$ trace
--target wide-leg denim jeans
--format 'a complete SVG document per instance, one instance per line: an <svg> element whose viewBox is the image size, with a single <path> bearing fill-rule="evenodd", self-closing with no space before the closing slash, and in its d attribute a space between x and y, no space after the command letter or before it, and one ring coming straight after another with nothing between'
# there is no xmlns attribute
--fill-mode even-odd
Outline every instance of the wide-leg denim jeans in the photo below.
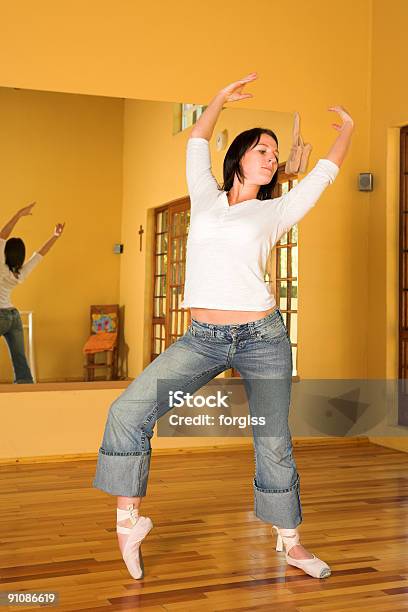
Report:
<svg viewBox="0 0 408 612"><path fill-rule="evenodd" d="M157 380L179 380L178 389L186 393L194 393L220 373L232 367L238 370L245 386L251 417L267 416L269 424L266 436L259 427L253 427L255 458L255 475L253 483L256 516L266 522L285 528L295 528L303 521L300 499L300 479L292 453L293 449L288 423L292 378L292 357L290 341L280 310L276 310L263 318L249 323L223 325L198 322L194 318L185 334L170 346L151 363L144 370L110 406L102 442L99 453L93 486L115 496L141 497L146 495L151 455L150 441L156 421L171 409L168 401L158 401Z"/></svg>
<svg viewBox="0 0 408 612"><path fill-rule="evenodd" d="M14 372L14 383L21 384L28 384L34 382L32 376L25 354L24 341L24 336L23 327L20 314L17 308L0 308L0 336L3 335L8 346L9 353L11 358Z"/></svg>

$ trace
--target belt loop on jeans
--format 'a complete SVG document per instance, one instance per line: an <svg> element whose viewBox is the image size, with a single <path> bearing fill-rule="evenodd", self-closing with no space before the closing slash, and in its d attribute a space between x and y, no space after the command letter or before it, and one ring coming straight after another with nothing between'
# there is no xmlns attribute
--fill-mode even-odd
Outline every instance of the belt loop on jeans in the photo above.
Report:
<svg viewBox="0 0 408 612"><path fill-rule="evenodd" d="M251 321L249 322L248 323L248 328L250 333L250 337L252 337L256 336L255 325L255 321Z"/></svg>

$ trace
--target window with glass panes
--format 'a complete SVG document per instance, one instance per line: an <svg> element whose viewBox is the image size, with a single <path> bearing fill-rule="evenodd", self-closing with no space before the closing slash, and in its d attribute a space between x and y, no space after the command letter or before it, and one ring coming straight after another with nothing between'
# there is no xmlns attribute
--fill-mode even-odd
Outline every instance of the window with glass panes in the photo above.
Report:
<svg viewBox="0 0 408 612"><path fill-rule="evenodd" d="M188 103L183 103L179 105L177 117L179 118L179 131L183 130L194 125L207 107L208 106Z"/></svg>
<svg viewBox="0 0 408 612"><path fill-rule="evenodd" d="M298 303L297 289L298 285L298 228L295 224L288 232L284 234L271 251L263 280L270 285L270 290L274 294L277 305L281 312L291 340L293 365L292 376L297 376L297 360L298 346L297 337ZM297 175L287 175L284 170L286 164L281 164L278 169L278 179L272 197L278 197L286 193L298 183ZM239 377L239 372L233 368L232 377Z"/></svg>
<svg viewBox="0 0 408 612"><path fill-rule="evenodd" d="M158 208L155 213L154 267L153 292L153 315L151 360L154 359L176 340L184 334L190 322L190 310L180 308L184 288L185 276L186 244L190 220L189 199L184 199L165 207Z"/></svg>
<svg viewBox="0 0 408 612"><path fill-rule="evenodd" d="M156 210L155 221L154 283L153 308L152 360L162 352L173 342L183 335L191 321L190 310L179 308L184 288L186 244L190 221L190 210L189 199L186 199ZM265 282L271 285L271 289L275 296L277 304L282 313L291 341L293 362L293 376L297 375L297 362L298 280L298 234L297 225L294 225L277 243L271 252L264 278ZM298 181L296 175L286 175L284 171L285 164L280 164L278 171L278 181L272 197L279 197L294 187ZM231 369L231 376L239 377L238 371Z"/></svg>
<svg viewBox="0 0 408 612"><path fill-rule="evenodd" d="M398 312L399 324L398 345L399 343L398 370L399 385L398 388L398 424L404 426L408 426L408 126L402 126L400 132L400 191L399 214L399 305Z"/></svg>
<svg viewBox="0 0 408 612"><path fill-rule="evenodd" d="M296 223L287 233L282 236L273 249L272 264L275 271L274 288L275 299L283 317L291 342L292 349L293 367L292 375L297 376L298 332L298 228ZM277 192L273 197L278 197L286 193L298 183L298 179L293 175L286 175L282 170L278 175ZM266 282L271 282L271 278L265 278Z"/></svg>

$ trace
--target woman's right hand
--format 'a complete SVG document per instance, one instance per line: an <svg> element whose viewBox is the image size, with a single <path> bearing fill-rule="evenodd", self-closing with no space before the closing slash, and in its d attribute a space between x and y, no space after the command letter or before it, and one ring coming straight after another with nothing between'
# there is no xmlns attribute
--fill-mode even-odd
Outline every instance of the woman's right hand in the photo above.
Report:
<svg viewBox="0 0 408 612"><path fill-rule="evenodd" d="M24 207L18 211L18 214L20 217L33 214L32 213L31 211L32 207L37 203L35 201L28 205L29 206Z"/></svg>
<svg viewBox="0 0 408 612"><path fill-rule="evenodd" d="M249 93L245 94L241 93L244 86L248 83L254 81L257 77L257 73L255 72L248 75L242 79L231 84L221 90L220 92L225 98L225 102L231 102L253 97L253 95Z"/></svg>
<svg viewBox="0 0 408 612"><path fill-rule="evenodd" d="M59 237L61 236L65 226L65 221L63 224L59 223L56 224L53 235L57 237Z"/></svg>

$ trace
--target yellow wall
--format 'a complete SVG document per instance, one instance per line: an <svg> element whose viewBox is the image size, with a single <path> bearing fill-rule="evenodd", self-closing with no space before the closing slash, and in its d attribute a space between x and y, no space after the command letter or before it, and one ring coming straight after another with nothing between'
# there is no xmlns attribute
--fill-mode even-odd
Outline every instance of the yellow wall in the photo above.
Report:
<svg viewBox="0 0 408 612"><path fill-rule="evenodd" d="M256 98L244 104L258 109L316 111L320 126L325 126L326 100L349 102L361 126L361 119L357 102L367 92L369 13L370 0L344 0L340 7L324 1L281 3L269 0L259 0L254 4L241 0L208 0L204 6L192 6L190 0L178 0L173 3L145 3L126 0L114 5L109 0L62 0L57 5L51 0L41 0L40 4L15 0L2 9L3 26L0 42L0 81L2 85L48 90L167 101L206 101L218 88L254 70L259 71L260 81L252 90Z"/></svg>
<svg viewBox="0 0 408 612"><path fill-rule="evenodd" d="M369 259L369 294L370 304L369 317L368 358L369 372L372 377L398 377L397 335L398 331L398 248L399 173L400 169L398 128L408 124L408 84L405 77L408 54L406 43L406 26L408 19L408 4L403 0L385 3L375 0L373 6L372 88L371 110L370 153L369 166L376 179L375 188L371 196L369 223L368 229L370 238Z"/></svg>
<svg viewBox="0 0 408 612"><path fill-rule="evenodd" d="M117 303L119 298L120 256L113 253L113 247L121 238L123 115L123 101L109 98L0 88L0 164L2 176L0 183L1 227L22 207L36 199L32 215L21 218L9 236L22 237L26 244L26 260L52 236L56 222L66 223L63 234L23 284L12 291L11 302L18 310L34 310L34 340L37 380L42 381L83 377L83 359L82 348L90 333L89 310L91 304ZM0 380L7 383L13 380L11 361L3 338L0 343Z"/></svg>
<svg viewBox="0 0 408 612"><path fill-rule="evenodd" d="M175 4L136 4L128 0L117 7L106 1L91 0L85 6L77 0L57 4L44 0L39 11L38 6L17 0L7 8L8 27L0 39L0 84L39 89L89 93L142 99L207 103L219 88L255 69L260 79L247 89L256 97L240 103L240 107L301 113L305 137L314 147L311 163L325 155L337 134L329 125L337 117L325 109L339 103L352 113L356 126L351 149L337 180L300 225L300 267L299 374L304 377L376 377L395 376L395 247L396 182L395 128L407 122L407 85L403 82L406 66L404 28L408 15L406 0L361 0L345 0L340 7L320 0L287 4L282 15L281 4L260 0L256 5L228 0L223 3L210 0L203 9L191 10L191 2L180 0ZM375 174L375 192L368 194L357 191L357 174L369 170ZM138 339L142 324L142 306L138 302L134 338ZM132 213L136 221L135 234L146 211ZM127 281L121 276L121 294L125 296ZM133 197L131 183L124 199Z"/></svg>
<svg viewBox="0 0 408 612"><path fill-rule="evenodd" d="M346 0L342 5L340 20L337 7L321 0L285 6L285 17L281 19L281 6L266 0L258 2L256 8L245 2L208 2L204 10L191 11L190 3L178 0L176 12L173 4L160 3L160 15L155 6L124 2L119 9L105 2L88 2L85 8L76 1L56 6L44 0L40 16L36 8L24 5L24 20L20 2L8 8L9 19L18 24L18 37L12 28L0 41L0 54L9 59L0 66L0 83L144 99L207 103L219 88L253 70L258 70L259 80L247 88L255 98L228 106L301 113L304 137L313 144L311 164L326 155L338 133L330 125L338 116L326 110L334 104L342 104L352 113L357 126L353 145L336 182L322 198L317 207L301 223L299 344L302 348L298 364L302 377L364 377L367 372L368 249L367 226L370 195L356 190L357 173L367 167L369 159L369 100L370 36L369 1ZM259 36L259 26L266 23L271 25L262 41ZM137 312L139 331L143 323L138 303ZM135 281L130 277L121 283L121 295L126 291L124 283ZM35 30L35 53L30 44ZM139 214L135 232L138 244ZM226 31L236 33L227 37Z"/></svg>
<svg viewBox="0 0 408 612"><path fill-rule="evenodd" d="M109 406L124 389L99 389L97 390L55 391L37 392L1 393L0 398L1 406L7 406L7 410L2 411L2 428L0 450L0 461L15 458L70 455L86 455L97 452L101 444ZM251 437L208 438L190 437L183 438L161 437L152 437L152 450L156 449L221 445L225 446L252 445Z"/></svg>
<svg viewBox="0 0 408 612"><path fill-rule="evenodd" d="M398 378L398 296L399 194L400 153L399 148L399 128L408 124L408 84L405 79L408 54L406 42L406 25L408 21L408 3L404 0L395 0L385 3L380 0L374 0L372 16L371 103L370 150L369 168L374 173L375 187L370 199L370 211L368 227L369 243L368 274L368 290L369 300L367 350L369 378ZM379 443L408 452L408 437L395 439L389 438L376 439Z"/></svg>

